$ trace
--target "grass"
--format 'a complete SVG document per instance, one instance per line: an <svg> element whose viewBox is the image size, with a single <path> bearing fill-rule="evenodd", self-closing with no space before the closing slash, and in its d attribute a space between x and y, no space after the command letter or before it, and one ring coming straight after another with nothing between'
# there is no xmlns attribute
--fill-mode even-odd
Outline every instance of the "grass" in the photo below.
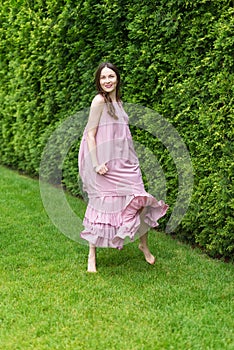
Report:
<svg viewBox="0 0 234 350"><path fill-rule="evenodd" d="M1 251L0 272L0 350L52 349L87 350L91 349L118 350L157 350L172 349L179 350L234 349L234 320L233 313L234 297L233 279L234 265L210 259L200 251L178 242L165 234L154 231L150 231L150 245L157 258L156 266L150 266L144 261L142 253L137 249L137 242L126 245L122 251L107 249L98 249L98 274L90 274L86 273L87 246L76 243L59 232L49 219L43 207L40 195L38 181L21 175L4 167L0 167L0 247ZM68 200L74 211L82 217L85 209L84 203L76 198L68 196Z"/></svg>

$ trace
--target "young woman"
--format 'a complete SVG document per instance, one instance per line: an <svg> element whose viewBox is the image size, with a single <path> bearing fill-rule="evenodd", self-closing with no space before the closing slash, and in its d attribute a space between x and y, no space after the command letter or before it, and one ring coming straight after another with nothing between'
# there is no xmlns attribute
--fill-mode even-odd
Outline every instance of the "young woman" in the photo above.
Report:
<svg viewBox="0 0 234 350"><path fill-rule="evenodd" d="M119 93L120 77L118 70L113 64L106 62L100 64L96 72L96 83L97 93L92 102L88 121L81 142L79 153L79 170L84 189L88 194L89 200L83 223L85 228L81 233L81 237L89 242L88 272L96 272L96 247L109 247L122 249L125 240L134 241L138 236L140 240L139 248L143 253L146 261L150 264L155 264L155 258L148 249L147 238L147 232L149 228L158 226L157 220L166 214L168 206L162 201L157 201L153 196L146 192L144 186L137 156L135 152L128 124L128 117L122 106Z"/></svg>

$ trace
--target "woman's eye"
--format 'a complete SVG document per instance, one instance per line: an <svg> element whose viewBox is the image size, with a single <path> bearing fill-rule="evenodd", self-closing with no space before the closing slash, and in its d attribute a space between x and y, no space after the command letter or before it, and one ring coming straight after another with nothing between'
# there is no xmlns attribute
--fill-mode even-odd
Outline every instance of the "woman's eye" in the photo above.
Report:
<svg viewBox="0 0 234 350"><path fill-rule="evenodd" d="M109 75L108 78L110 79L111 78L112 79L116 77L113 75ZM105 76L101 76L100 79L103 80L107 78Z"/></svg>

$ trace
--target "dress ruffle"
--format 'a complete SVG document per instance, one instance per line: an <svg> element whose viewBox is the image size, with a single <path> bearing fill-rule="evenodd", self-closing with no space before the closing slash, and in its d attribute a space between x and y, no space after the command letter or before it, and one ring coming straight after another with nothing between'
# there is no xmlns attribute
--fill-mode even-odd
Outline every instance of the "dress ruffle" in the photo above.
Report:
<svg viewBox="0 0 234 350"><path fill-rule="evenodd" d="M125 241L127 240L132 242L141 235L142 227L144 224L144 228L154 227L158 227L158 220L166 213L168 206L162 201L158 201L152 196L146 193L145 195L135 195L110 197L94 198L90 199L83 223L84 229L81 233L81 237L97 247L108 247L122 249Z"/></svg>

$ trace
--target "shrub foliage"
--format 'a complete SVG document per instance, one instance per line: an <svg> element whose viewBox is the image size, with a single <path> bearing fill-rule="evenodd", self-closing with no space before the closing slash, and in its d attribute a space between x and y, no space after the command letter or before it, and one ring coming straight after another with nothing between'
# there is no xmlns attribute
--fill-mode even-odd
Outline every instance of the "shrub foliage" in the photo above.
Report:
<svg viewBox="0 0 234 350"><path fill-rule="evenodd" d="M0 163L12 166L31 174L38 174L41 155L49 136L58 124L79 110L88 107L94 94L93 73L100 61L107 60L116 64L122 73L122 92L124 101L143 105L157 111L175 127L188 147L194 168L194 192L189 210L177 230L177 235L201 246L212 256L231 257L234 251L234 226L233 217L234 201L232 197L233 161L233 138L234 36L234 2L225 0L161 0L156 2L112 0L95 1L65 0L4 0L0 10L1 15L0 44L1 59L0 74L1 81L0 92ZM150 148L157 156L165 172L168 194L167 200L172 208L176 197L177 179L175 166L166 151L153 136L134 128L134 139ZM77 143L69 152L63 165L63 183L73 193L79 195L77 183Z"/></svg>

